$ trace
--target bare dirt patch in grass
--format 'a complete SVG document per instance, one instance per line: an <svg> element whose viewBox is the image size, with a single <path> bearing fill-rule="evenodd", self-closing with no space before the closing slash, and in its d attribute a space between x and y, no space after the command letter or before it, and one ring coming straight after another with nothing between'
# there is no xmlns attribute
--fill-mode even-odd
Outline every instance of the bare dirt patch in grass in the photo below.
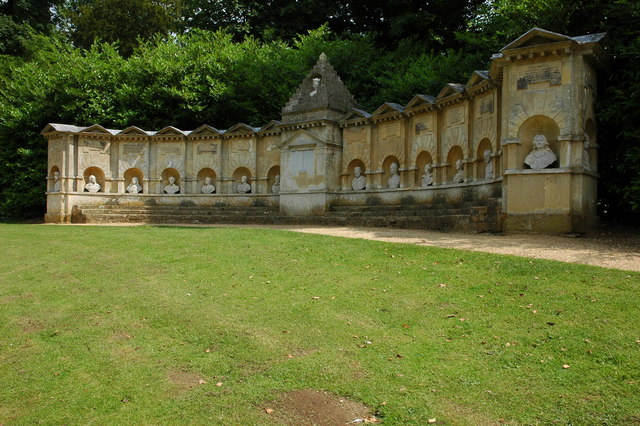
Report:
<svg viewBox="0 0 640 426"><path fill-rule="evenodd" d="M369 408L363 404L333 395L327 392L310 389L287 392L281 395L266 411L276 419L284 424L291 425L344 425L356 420L372 422L376 420Z"/></svg>
<svg viewBox="0 0 640 426"><path fill-rule="evenodd" d="M167 377L168 381L172 384L175 390L179 394L185 392L201 384L199 381L203 379L199 374L192 372L184 370L175 370L168 372Z"/></svg>

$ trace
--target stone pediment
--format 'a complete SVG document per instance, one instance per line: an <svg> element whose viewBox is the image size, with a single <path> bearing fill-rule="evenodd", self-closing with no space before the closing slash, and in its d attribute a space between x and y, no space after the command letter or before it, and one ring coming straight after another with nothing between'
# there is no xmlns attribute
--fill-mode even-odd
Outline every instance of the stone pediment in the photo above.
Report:
<svg viewBox="0 0 640 426"><path fill-rule="evenodd" d="M130 126L125 129L119 132L118 134L121 135L141 135L148 136L148 133L136 126Z"/></svg>
<svg viewBox="0 0 640 426"><path fill-rule="evenodd" d="M510 50L534 46L554 43L573 40L571 37L561 34L538 28L533 28L515 40L503 47L500 51Z"/></svg>
<svg viewBox="0 0 640 426"><path fill-rule="evenodd" d="M481 83L485 81L489 81L490 79L489 72L484 70L475 70L471 75L465 86L470 87Z"/></svg>
<svg viewBox="0 0 640 426"><path fill-rule="evenodd" d="M357 106L353 96L349 91L327 59L323 52L315 65L302 82L282 110L283 122L289 123L293 122L323 119L337 120L344 114Z"/></svg>
<svg viewBox="0 0 640 426"><path fill-rule="evenodd" d="M441 90L436 97L436 99L441 99L450 96L458 94L462 94L464 92L465 88L463 85L455 83L447 83Z"/></svg>
<svg viewBox="0 0 640 426"><path fill-rule="evenodd" d="M185 133L178 129L172 126L168 126L164 128L155 133L156 136L165 135L178 135L183 136Z"/></svg>
<svg viewBox="0 0 640 426"><path fill-rule="evenodd" d="M418 107L424 105L431 105L435 102L435 97L427 95L418 94L414 96L414 98L406 105L405 109L413 108Z"/></svg>
<svg viewBox="0 0 640 426"><path fill-rule="evenodd" d="M358 109L354 109L350 111L339 121L357 120L362 119L367 119L371 117L371 114L363 110Z"/></svg>
<svg viewBox="0 0 640 426"><path fill-rule="evenodd" d="M308 147L320 145L333 145L310 132L301 128L278 146L279 149Z"/></svg>
<svg viewBox="0 0 640 426"><path fill-rule="evenodd" d="M375 110L372 114L373 117L392 113L401 113L404 111L404 107L402 105L395 103L389 102L385 102L385 103Z"/></svg>
<svg viewBox="0 0 640 426"><path fill-rule="evenodd" d="M258 129L252 127L246 124L242 123L238 123L233 126L224 132L225 135L229 135L235 133L255 133Z"/></svg>
<svg viewBox="0 0 640 426"><path fill-rule="evenodd" d="M108 135L113 134L111 131L98 124L94 124L94 125L88 127L82 130L83 133L93 133L110 134Z"/></svg>
<svg viewBox="0 0 640 426"><path fill-rule="evenodd" d="M281 122L276 120L271 120L271 121L262 126L258 131L260 133L280 133L281 131L280 127Z"/></svg>
<svg viewBox="0 0 640 426"><path fill-rule="evenodd" d="M191 132L190 131L190 135L197 135L201 136L212 135L217 136L221 135L221 132L217 129L211 126L204 124L197 128Z"/></svg>
<svg viewBox="0 0 640 426"><path fill-rule="evenodd" d="M83 131L85 127L63 124L55 123L48 123L45 127L41 132L41 134L56 132L62 132L77 133Z"/></svg>

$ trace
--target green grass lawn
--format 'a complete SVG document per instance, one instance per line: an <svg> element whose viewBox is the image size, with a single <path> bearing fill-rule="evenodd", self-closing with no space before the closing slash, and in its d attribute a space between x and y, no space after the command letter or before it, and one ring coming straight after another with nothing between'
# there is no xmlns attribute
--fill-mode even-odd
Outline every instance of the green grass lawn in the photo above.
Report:
<svg viewBox="0 0 640 426"><path fill-rule="evenodd" d="M320 389L367 404L385 424L424 424L430 417L443 424L637 424L640 420L640 274L551 261L261 229L0 225L3 253L0 264L0 424L169 424L174 423L267 424L274 419L263 410L283 392L299 389Z"/></svg>

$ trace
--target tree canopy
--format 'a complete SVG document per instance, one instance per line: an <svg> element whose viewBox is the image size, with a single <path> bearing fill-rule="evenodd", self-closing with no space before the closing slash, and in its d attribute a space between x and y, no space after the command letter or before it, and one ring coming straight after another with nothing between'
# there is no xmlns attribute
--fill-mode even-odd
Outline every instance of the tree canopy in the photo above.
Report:
<svg viewBox="0 0 640 426"><path fill-rule="evenodd" d="M599 204L606 218L629 217L629 213L640 211L640 141L638 97L640 93L640 4L633 0L404 0L395 1L267 0L0 0L0 162L0 217L39 215L43 212L46 168L46 144L39 132L47 122L159 128L170 124L187 129L206 123L223 128L242 120L257 126L279 116L280 109L323 50L363 108L372 111L385 101L405 103L417 93L436 94L446 82L464 82L472 70L485 68L492 53L534 26L570 35L607 32L610 66L600 74L597 111L601 183Z"/></svg>

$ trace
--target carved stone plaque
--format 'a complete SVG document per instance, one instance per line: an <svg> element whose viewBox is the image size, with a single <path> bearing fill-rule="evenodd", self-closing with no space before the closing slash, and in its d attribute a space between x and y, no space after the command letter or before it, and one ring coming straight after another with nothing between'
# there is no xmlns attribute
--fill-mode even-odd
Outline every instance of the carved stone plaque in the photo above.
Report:
<svg viewBox="0 0 640 426"><path fill-rule="evenodd" d="M394 122L382 124L380 127L380 135L381 139L393 138L402 136L400 133L400 124L398 121L394 121Z"/></svg>
<svg viewBox="0 0 640 426"><path fill-rule="evenodd" d="M456 107L458 108L453 108L448 110L447 115L447 125L450 126L464 122L464 112L463 107Z"/></svg>
<svg viewBox="0 0 640 426"><path fill-rule="evenodd" d="M529 84L543 82L548 82L552 86L561 84L561 70L560 63L544 63L546 64L527 65L529 66L519 68L517 74L517 89L527 89Z"/></svg>
<svg viewBox="0 0 640 426"><path fill-rule="evenodd" d="M124 156L135 156L139 155L143 152L144 148L144 143L124 143L122 147L122 151Z"/></svg>
<svg viewBox="0 0 640 426"><path fill-rule="evenodd" d="M201 143L197 145L197 153L200 154L207 154L214 155L218 153L218 145L214 143Z"/></svg>
<svg viewBox="0 0 640 426"><path fill-rule="evenodd" d="M159 147L159 153L162 154L175 154L179 155L181 152L180 146L174 145L160 144Z"/></svg>
<svg viewBox="0 0 640 426"><path fill-rule="evenodd" d="M104 152L104 151L108 144L106 141L86 140L82 140L81 143L82 152L87 153L99 151L97 152Z"/></svg>

